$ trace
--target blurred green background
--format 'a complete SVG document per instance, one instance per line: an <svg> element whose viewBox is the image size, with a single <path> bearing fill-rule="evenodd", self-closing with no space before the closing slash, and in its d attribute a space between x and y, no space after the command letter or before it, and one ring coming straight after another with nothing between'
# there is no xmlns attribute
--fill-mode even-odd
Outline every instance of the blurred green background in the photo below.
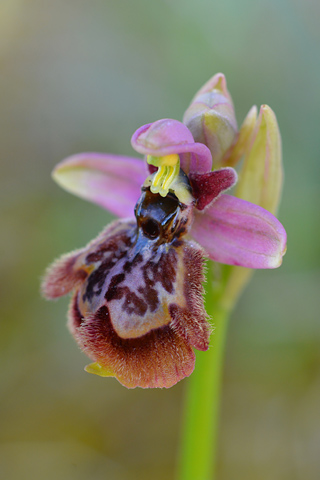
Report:
<svg viewBox="0 0 320 480"><path fill-rule="evenodd" d="M239 125L252 104L267 103L276 111L282 134L286 180L280 217L288 232L288 251L280 270L257 272L233 315L228 339L219 452L219 480L315 480L320 478L320 412L319 231L319 86L320 82L319 41L320 3L316 0L223 0L155 0L0 0L0 57L1 241L0 426L0 478L6 480L102 480L173 479L183 396L188 379L169 390L127 390L114 379L103 379L83 372L87 358L81 353L65 327L68 298L50 304L39 297L39 282L45 268L55 257L90 241L111 218L106 212L60 190L49 177L53 166L64 157L84 150L131 154L130 137L138 126L165 117L180 118L197 89L216 72L224 71L234 100Z"/></svg>

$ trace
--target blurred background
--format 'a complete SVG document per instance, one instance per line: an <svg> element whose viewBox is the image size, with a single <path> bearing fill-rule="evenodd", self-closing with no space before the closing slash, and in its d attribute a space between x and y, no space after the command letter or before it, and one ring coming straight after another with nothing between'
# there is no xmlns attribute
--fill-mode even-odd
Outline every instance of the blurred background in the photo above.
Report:
<svg viewBox="0 0 320 480"><path fill-rule="evenodd" d="M181 118L193 95L215 72L225 72L240 124L252 104L268 103L276 112L282 134L286 181L279 215L288 232L288 251L280 270L257 272L233 315L228 339L219 448L219 480L311 480L320 478L320 417L319 226L319 86L320 82L319 39L320 2L313 0L226 0L222 2L206 0L54 0L0 0L0 163L1 253L0 412L0 477L5 480L101 480L173 479L183 398L188 379L169 390L127 390L114 379L103 379L83 372L88 358L81 353L65 327L68 299L47 303L39 295L39 281L47 265L58 255L86 244L112 219L106 212L62 191L49 177L54 165L66 156L83 150L132 154L130 135L141 125L164 117Z"/></svg>

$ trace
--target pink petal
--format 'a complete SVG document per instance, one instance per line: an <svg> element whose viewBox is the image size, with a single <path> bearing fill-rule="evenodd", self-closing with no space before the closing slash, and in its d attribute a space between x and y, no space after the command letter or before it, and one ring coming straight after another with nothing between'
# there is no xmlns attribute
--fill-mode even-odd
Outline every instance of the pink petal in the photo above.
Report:
<svg viewBox="0 0 320 480"><path fill-rule="evenodd" d="M286 233L281 223L270 213L263 208L238 198L227 195L222 195L203 213L196 212L191 234L205 249L213 260L222 263L252 268L277 268L282 262L282 257L286 250Z"/></svg>
<svg viewBox="0 0 320 480"><path fill-rule="evenodd" d="M191 133L187 127L182 123L176 120L168 119L162 119L153 123L142 126L133 134L131 141L133 148L140 153L147 155L158 156L164 156L175 153L179 154L182 168L187 174L192 173L204 173L212 170L212 160L210 150L204 144L195 142Z"/></svg>
<svg viewBox="0 0 320 480"><path fill-rule="evenodd" d="M140 195L141 186L148 174L145 164L142 160L130 157L107 154L95 153L82 153L67 158L58 164L53 171L53 177L58 184L66 190L76 195L99 205L116 215L123 218L133 216L134 207Z"/></svg>

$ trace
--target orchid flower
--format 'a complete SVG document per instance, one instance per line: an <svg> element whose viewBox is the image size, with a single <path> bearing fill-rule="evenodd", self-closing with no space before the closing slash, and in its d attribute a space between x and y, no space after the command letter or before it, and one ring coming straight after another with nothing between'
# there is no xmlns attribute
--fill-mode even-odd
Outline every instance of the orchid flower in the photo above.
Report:
<svg viewBox="0 0 320 480"><path fill-rule="evenodd" d="M184 123L171 119L162 119L139 128L132 136L132 146L144 159L109 154L85 153L72 156L58 164L53 173L53 178L65 189L110 211L119 218L105 228L99 236L85 247L63 256L49 267L42 284L44 297L51 299L73 292L68 318L68 326L80 347L93 361L85 370L103 376L114 376L126 387L170 387L192 373L196 361L193 348L204 351L208 349L211 326L203 303L204 266L207 258L220 263L251 268L276 268L281 264L286 246L286 233L280 222L267 210L245 200L223 193L237 184L237 173L231 166L221 167L225 158L231 158L250 136L245 129L241 136L238 131L231 98L226 88L224 77L220 74L214 81L203 87L185 114Z"/></svg>

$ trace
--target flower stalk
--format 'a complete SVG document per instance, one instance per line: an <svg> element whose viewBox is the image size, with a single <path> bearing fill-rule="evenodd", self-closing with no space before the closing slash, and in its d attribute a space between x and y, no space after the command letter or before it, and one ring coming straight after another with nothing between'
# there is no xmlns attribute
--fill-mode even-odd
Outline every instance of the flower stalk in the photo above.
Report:
<svg viewBox="0 0 320 480"><path fill-rule="evenodd" d="M226 337L230 310L223 303L223 299L218 300L219 294L214 288L213 269L213 263L210 262L207 277L205 303L207 311L214 320L215 326L209 349L204 356L203 352L197 352L197 369L188 380L184 410L180 453L176 480L214 480L217 466L217 446L220 410L222 380Z"/></svg>

